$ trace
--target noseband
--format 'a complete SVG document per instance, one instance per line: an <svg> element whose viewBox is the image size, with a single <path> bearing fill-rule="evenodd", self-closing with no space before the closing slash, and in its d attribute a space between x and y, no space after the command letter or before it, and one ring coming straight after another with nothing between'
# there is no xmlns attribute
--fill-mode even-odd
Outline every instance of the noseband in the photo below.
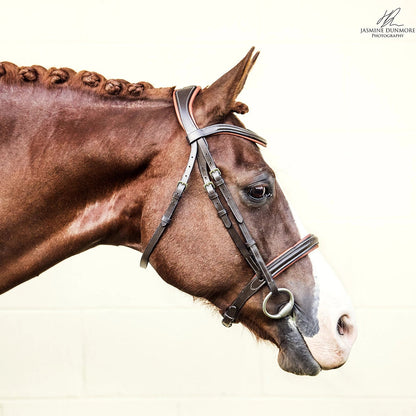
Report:
<svg viewBox="0 0 416 416"><path fill-rule="evenodd" d="M254 271L254 276L223 314L223 324L229 328L236 321L240 311L247 301L266 284L270 292L263 301L263 313L271 319L280 319L289 315L294 307L294 295L287 288L278 288L274 279L281 273L300 259L308 254L318 246L318 239L312 235L307 236L266 265L265 261L260 253L228 188L209 150L206 138L212 135L223 133L234 135L261 145L266 146L266 141L255 133L249 130L237 126L226 124L216 124L199 129L192 114L192 105L195 98L200 91L200 87L191 86L174 92L174 104L178 119L186 133L190 148L190 156L184 172L173 194L172 200L164 214L158 227L149 241L143 253L140 264L144 269L147 265L150 256L170 222L173 214L186 187L196 159L206 191L226 229L245 260ZM289 300L276 314L270 313L267 308L268 302L272 296L282 293L288 294ZM235 219L239 232L234 226L231 220L230 215ZM220 196L216 190L220 190ZM222 201L225 201L226 209Z"/></svg>

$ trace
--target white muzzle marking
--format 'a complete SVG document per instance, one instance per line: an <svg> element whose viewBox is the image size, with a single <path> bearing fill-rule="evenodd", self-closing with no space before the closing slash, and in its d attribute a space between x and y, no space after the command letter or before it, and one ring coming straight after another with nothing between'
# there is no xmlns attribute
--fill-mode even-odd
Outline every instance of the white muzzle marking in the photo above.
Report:
<svg viewBox="0 0 416 416"><path fill-rule="evenodd" d="M324 369L331 369L339 367L345 363L348 358L351 348L357 337L357 330L354 310L351 302L342 284L326 261L320 253L317 251L309 255L313 266L313 271L317 288L316 292L319 303L318 308L319 332L313 337L304 337L306 343L313 357L320 365Z"/></svg>

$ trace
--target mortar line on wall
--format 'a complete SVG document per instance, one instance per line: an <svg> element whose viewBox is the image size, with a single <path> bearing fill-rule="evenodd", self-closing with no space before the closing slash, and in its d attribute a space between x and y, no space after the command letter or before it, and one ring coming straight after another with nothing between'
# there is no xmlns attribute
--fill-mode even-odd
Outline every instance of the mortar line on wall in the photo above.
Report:
<svg viewBox="0 0 416 416"><path fill-rule="evenodd" d="M315 401L322 400L360 400L395 401L400 401L404 400L416 403L416 397L412 396L388 396L380 397L376 395L366 395L362 396L354 395L348 396L336 395L326 396L328 395L308 396L297 396L283 395L277 396L267 395L261 396L257 395L249 397L243 394L239 395L235 395L225 396L221 394L217 395L203 396L198 395L163 397L147 395L139 396L111 396L102 394L103 396L92 395L83 397L79 396L58 396L54 397L42 396L30 398L26 397L4 398L0 397L0 407L5 404L14 402L25 403L47 401L68 401L77 402L90 401L92 402L107 401L169 401L214 400L212 399L229 401L238 400L238 401L245 400L253 401L260 400L264 401L285 400L311 400Z"/></svg>
<svg viewBox="0 0 416 416"><path fill-rule="evenodd" d="M105 396L79 397L72 396L64 397L37 397L29 398L25 397L7 398L0 398L0 411L6 404L23 403L28 404L34 402L59 402L63 401L74 402L100 402L117 401L121 402L136 401L151 402L151 401L174 402L185 402L195 400L199 401L204 400L209 401L213 400L232 401L267 401L271 402L276 400L281 401L281 400L296 401L301 400L316 401L325 400L323 401L346 400L389 402L401 401L416 402L416 398L409 396L400 396L392 397L386 396L381 398L375 395L365 396L333 396L329 397L324 395L320 396L252 396L248 397L244 395L238 396L227 396L220 395L216 396L180 396L176 397L140 396Z"/></svg>
<svg viewBox="0 0 416 416"><path fill-rule="evenodd" d="M131 311L154 310L187 310L192 309L192 306L140 306L128 307L124 306L86 307L75 307L53 307L49 308L42 307L8 308L4 308L0 307L0 312L45 312L71 312L82 311L86 312L101 311Z"/></svg>

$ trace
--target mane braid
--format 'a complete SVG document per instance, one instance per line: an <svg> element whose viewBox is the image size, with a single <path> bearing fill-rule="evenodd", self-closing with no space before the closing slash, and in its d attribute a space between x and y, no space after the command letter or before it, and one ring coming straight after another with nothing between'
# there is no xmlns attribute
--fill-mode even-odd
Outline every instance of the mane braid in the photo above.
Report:
<svg viewBox="0 0 416 416"><path fill-rule="evenodd" d="M154 88L149 82L143 82L131 83L123 79L107 79L102 75L95 72L82 70L77 72L69 68L57 68L53 67L48 69L38 65L19 67L11 62L0 62L0 84L40 85L46 88L51 89L68 88L88 92L106 98L115 98L129 100L155 100L172 101L172 96L174 87L166 88Z"/></svg>

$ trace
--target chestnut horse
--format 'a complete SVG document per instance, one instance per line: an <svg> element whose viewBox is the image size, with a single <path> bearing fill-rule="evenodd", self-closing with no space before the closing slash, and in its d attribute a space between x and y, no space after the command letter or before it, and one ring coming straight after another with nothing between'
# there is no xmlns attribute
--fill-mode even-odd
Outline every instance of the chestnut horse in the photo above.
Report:
<svg viewBox="0 0 416 416"><path fill-rule="evenodd" d="M120 79L107 80L96 72L76 72L68 68L19 67L4 61L0 66L0 149L2 162L0 166L0 294L44 271L64 259L100 244L123 245L143 252L157 227L188 160L189 143L175 113L172 95L175 88L155 88L144 82L132 84ZM264 315L260 304L267 293L266 286L248 300L237 318L257 336L270 341L279 348L278 362L284 370L298 374L316 375L321 369L337 368L345 363L356 336L353 309L340 283L328 268L315 268L320 254L315 253L300 260L281 274L276 281L294 295L295 305L290 315L276 321ZM173 216L173 221L156 246L150 258L151 264L165 281L190 295L206 299L223 313L254 274L224 228L205 192L200 175L193 168L187 188ZM264 260L268 262L300 240L300 235L285 198L275 179L274 173L264 161L256 144L227 133L209 137L209 148ZM251 49L244 59L209 87L202 90L193 101L193 116L199 128L219 123L242 127L234 113L244 114L249 109L236 99L257 56ZM276 308L285 301L277 298L274 302Z"/></svg>

